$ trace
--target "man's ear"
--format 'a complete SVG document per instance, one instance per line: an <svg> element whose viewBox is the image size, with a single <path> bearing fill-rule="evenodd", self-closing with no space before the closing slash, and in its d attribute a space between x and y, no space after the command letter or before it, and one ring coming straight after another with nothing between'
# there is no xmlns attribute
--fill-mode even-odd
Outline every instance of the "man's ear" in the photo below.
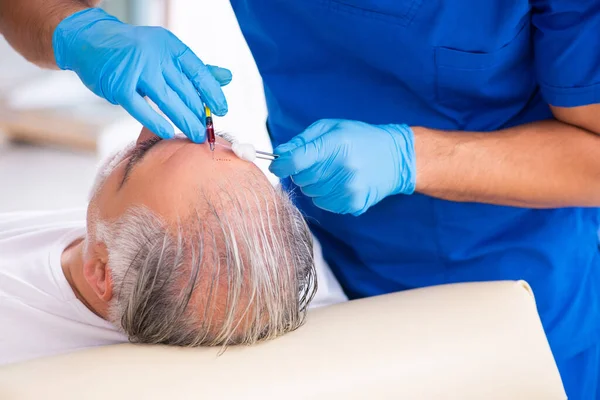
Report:
<svg viewBox="0 0 600 400"><path fill-rule="evenodd" d="M93 245L91 257L84 263L83 272L84 277L92 289L99 299L105 302L109 302L112 298L113 292L113 285L110 270L108 263L108 251L106 247L103 243Z"/></svg>
<svg viewBox="0 0 600 400"><path fill-rule="evenodd" d="M149 128L143 127L142 131L141 131L139 136L136 142L138 144L148 140L152 138L153 137L158 136L148 129Z"/></svg>

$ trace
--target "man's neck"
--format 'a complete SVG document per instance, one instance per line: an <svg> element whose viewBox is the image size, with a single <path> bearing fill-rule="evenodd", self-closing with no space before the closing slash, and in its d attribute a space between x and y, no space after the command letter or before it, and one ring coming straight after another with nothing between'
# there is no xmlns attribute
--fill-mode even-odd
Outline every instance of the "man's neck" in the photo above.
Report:
<svg viewBox="0 0 600 400"><path fill-rule="evenodd" d="M106 307L97 298L89 286L83 275L84 259L83 255L85 242L83 239L77 239L64 250L61 257L61 264L63 272L76 297L92 312L106 320Z"/></svg>

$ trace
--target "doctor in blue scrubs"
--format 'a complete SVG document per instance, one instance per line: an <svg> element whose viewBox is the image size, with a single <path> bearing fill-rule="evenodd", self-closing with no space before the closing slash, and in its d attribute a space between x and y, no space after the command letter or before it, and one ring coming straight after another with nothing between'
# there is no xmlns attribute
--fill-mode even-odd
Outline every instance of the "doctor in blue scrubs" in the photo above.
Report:
<svg viewBox="0 0 600 400"><path fill-rule="evenodd" d="M297 197L297 202L323 246L325 257L350 298L358 298L425 286L456 282L524 279L533 286L540 314L570 399L600 399L600 256L597 233L600 220L600 4L597 0L309 0L230 0L262 76L269 112L267 127L279 158L269 167ZM229 70L205 64L167 29L130 26L94 7L96 1L53 0L8 0L0 2L0 30L11 44L34 63L75 71L91 90L115 104L119 104L163 139L173 137L173 128L143 100L150 97L175 124L195 142L205 142L202 103L219 115L227 113L227 103L220 87L232 80Z"/></svg>

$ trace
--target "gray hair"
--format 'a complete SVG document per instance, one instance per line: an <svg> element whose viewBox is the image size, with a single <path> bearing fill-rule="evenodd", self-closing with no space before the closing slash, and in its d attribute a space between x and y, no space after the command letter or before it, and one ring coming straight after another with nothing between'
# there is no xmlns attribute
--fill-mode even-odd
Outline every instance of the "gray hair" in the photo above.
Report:
<svg viewBox="0 0 600 400"><path fill-rule="evenodd" d="M206 209L192 209L185 219L170 227L146 207L133 207L119 219L110 223L97 222L96 240L107 245L114 297L109 304L109 320L127 334L131 342L185 346L251 344L276 337L296 329L304 323L307 308L315 293L317 285L313 254L312 236L303 217L283 190L269 187L268 192L258 193L254 190L233 191L221 190L210 199L204 196Z"/></svg>

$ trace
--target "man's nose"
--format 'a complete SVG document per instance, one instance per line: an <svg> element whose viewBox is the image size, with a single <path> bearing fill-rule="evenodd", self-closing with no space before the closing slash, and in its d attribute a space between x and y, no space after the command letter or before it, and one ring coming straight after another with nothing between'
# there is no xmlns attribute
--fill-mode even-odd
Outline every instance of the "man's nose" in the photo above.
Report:
<svg viewBox="0 0 600 400"><path fill-rule="evenodd" d="M139 136L136 142L136 144L138 144L148 140L156 136L153 132L148 129L149 128L144 127L141 131Z"/></svg>

